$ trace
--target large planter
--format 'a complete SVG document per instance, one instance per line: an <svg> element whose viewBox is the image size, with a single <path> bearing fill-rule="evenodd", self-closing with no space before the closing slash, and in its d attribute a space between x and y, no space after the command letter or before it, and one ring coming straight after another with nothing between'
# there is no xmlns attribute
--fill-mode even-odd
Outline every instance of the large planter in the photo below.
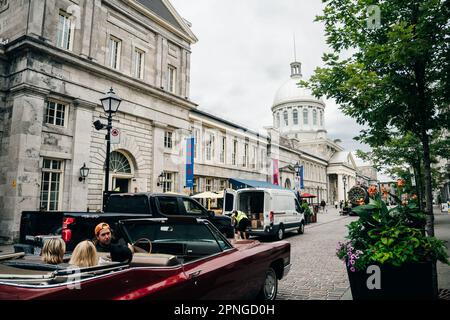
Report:
<svg viewBox="0 0 450 320"><path fill-rule="evenodd" d="M348 267L347 269L353 300L414 300L418 299L423 300L429 300L435 298L432 283L432 274L433 263L411 263L400 267L396 267L389 265L380 265L380 288L369 289L368 283L373 284L374 274L373 270L367 274L367 270L361 271L351 272Z"/></svg>
<svg viewBox="0 0 450 320"><path fill-rule="evenodd" d="M316 223L317 221L317 215L315 212L311 217L311 221L312 223Z"/></svg>

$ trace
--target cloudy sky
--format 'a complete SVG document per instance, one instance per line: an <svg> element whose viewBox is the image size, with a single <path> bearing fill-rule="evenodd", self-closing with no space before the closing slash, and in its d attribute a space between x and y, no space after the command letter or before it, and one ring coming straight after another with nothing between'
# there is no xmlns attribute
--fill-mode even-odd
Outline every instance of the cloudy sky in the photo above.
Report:
<svg viewBox="0 0 450 320"><path fill-rule="evenodd" d="M315 16L322 12L323 5L321 0L243 0L239 1L209 0L170 0L182 17L192 23L192 30L200 41L192 46L191 65L191 99L199 104L199 108L260 132L264 126L272 125L272 117L271 108L276 91L290 76L290 64L294 59L294 33L296 41L296 59L302 63L302 72L305 79L311 76L315 68L323 65L321 58L324 52L330 52L325 40L323 24L314 21ZM329 138L340 138L347 150L361 149L368 150L367 146L363 146L352 139L361 130L353 119L343 115L336 104L330 100L326 100L325 120Z"/></svg>

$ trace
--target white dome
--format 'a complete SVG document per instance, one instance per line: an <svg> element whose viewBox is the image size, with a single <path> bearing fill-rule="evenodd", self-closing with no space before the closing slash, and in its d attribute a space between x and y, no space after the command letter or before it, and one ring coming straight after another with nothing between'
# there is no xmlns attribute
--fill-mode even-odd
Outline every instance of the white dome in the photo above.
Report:
<svg viewBox="0 0 450 320"><path fill-rule="evenodd" d="M301 87L297 84L302 80L301 67L301 63L297 62L293 62L291 65L291 75L290 79L285 82L277 91L274 98L273 107L283 104L291 102L300 102L305 101L310 102L310 101L319 103L324 105L323 101L314 97L309 89Z"/></svg>
<svg viewBox="0 0 450 320"><path fill-rule="evenodd" d="M275 106L290 102L309 101L313 101L323 103L322 101L314 97L309 89L297 86L302 77L296 76L291 78L282 85L278 90L275 95L273 106Z"/></svg>

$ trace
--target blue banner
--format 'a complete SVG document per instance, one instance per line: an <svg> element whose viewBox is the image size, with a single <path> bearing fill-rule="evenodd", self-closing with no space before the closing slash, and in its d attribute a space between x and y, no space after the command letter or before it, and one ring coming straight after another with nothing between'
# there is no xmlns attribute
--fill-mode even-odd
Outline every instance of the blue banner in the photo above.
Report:
<svg viewBox="0 0 450 320"><path fill-rule="evenodd" d="M193 188L194 184L194 155L195 139L193 138L189 138L185 141L187 142L186 151L186 183L185 187L188 188Z"/></svg>
<svg viewBox="0 0 450 320"><path fill-rule="evenodd" d="M300 180L300 189L304 189L304 166L300 166L299 169L298 175Z"/></svg>

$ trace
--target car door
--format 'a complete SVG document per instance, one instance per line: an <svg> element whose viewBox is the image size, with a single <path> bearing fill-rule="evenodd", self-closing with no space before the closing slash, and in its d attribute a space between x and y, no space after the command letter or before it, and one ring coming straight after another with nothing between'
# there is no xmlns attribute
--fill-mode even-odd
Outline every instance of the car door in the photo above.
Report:
<svg viewBox="0 0 450 320"><path fill-rule="evenodd" d="M237 193L235 190L229 189L225 189L224 193L223 210L223 214L228 216L231 215L234 210L236 210L236 205Z"/></svg>

